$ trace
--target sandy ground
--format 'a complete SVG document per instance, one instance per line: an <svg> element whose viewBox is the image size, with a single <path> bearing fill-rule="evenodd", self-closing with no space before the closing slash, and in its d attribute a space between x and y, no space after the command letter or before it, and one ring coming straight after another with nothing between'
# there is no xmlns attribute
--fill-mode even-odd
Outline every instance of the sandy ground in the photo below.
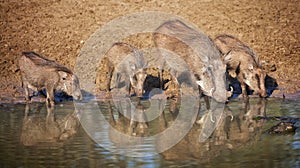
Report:
<svg viewBox="0 0 300 168"><path fill-rule="evenodd" d="M299 9L300 3L298 0L285 1L281 0L256 0L252 1L244 0L234 0L230 1L220 0L188 0L184 1L172 0L157 1L151 0L140 0L132 1L128 0L96 1L81 0L77 1L69 0L47 0L43 1L37 0L0 0L0 27L1 31L0 40L0 99L5 99L8 97L18 97L23 95L23 91L21 87L20 72L18 70L17 59L22 51L34 51L52 59L73 69L77 56L85 42L95 31L108 22L115 18L136 12L151 11L162 11L182 17L192 22L213 39L216 35L225 33L233 35L239 38L255 50L261 59L272 65L276 65L276 71L268 74L276 79L279 85L279 90L275 91L274 94L290 94L295 93L300 90L300 65L300 13Z"/></svg>

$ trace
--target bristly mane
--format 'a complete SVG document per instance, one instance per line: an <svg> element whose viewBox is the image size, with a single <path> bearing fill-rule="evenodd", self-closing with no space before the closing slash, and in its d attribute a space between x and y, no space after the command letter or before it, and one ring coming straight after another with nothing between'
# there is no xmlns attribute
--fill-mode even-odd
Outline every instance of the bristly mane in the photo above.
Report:
<svg viewBox="0 0 300 168"><path fill-rule="evenodd" d="M51 69L59 71L63 71L70 74L73 74L73 72L66 67L57 63L53 60L51 60L34 52L22 52L22 55L26 56L28 58L35 64L39 66L43 66Z"/></svg>
<svg viewBox="0 0 300 168"><path fill-rule="evenodd" d="M38 57L44 60L51 61L49 62L54 62L54 61L49 59L34 52L22 52L22 56L23 55L31 59L34 59L34 57Z"/></svg>

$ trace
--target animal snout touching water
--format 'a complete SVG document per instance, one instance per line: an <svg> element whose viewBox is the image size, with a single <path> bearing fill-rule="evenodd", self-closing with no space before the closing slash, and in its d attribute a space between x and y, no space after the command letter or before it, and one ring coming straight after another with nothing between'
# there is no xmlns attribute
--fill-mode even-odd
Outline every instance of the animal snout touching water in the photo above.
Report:
<svg viewBox="0 0 300 168"><path fill-rule="evenodd" d="M164 23L157 28L154 34L154 40L156 47L164 49L176 54L179 58L185 62L191 71L194 76L193 83L198 85L200 89L200 93L204 93L205 95L210 96L219 102L227 102L227 91L225 85L225 67L222 62L220 53L215 45L209 37L203 33L199 32L192 28L188 26L179 20L172 20ZM171 64L168 66L176 68L176 65L174 65L169 61L171 56L166 56L165 59L167 64ZM176 61L177 64L180 61Z"/></svg>
<svg viewBox="0 0 300 168"><path fill-rule="evenodd" d="M142 97L144 92L144 83L147 76L146 70L147 68L147 63L144 57L142 52L141 52L136 48L126 43L120 42L116 42L111 47L106 53L104 57L106 66L109 69L106 75L107 79L106 91L117 89L119 93L119 91L124 88L126 89L127 93L124 94L130 94L132 90L135 93L137 97ZM99 79L103 76L103 71L102 73L99 66L96 78L96 85L100 85Z"/></svg>
<svg viewBox="0 0 300 168"><path fill-rule="evenodd" d="M237 78L241 85L242 93L243 97L248 97L247 86L254 91L253 93L258 95L262 97L266 97L267 95L265 84L266 73L263 69L260 61L258 56L254 52L252 49L238 39L234 37L229 35L224 34L216 37L214 42L219 49L223 56L222 58L227 67L227 72L231 78Z"/></svg>
<svg viewBox="0 0 300 168"><path fill-rule="evenodd" d="M144 69L140 69L139 71L135 73L135 74L131 79L130 77L131 83L131 85L133 89L136 94L137 97L143 97L144 91L145 93L144 88L144 83L146 79L147 75L146 71Z"/></svg>
<svg viewBox="0 0 300 168"><path fill-rule="evenodd" d="M21 74L22 80L22 84L25 90L26 101L30 101L31 98L29 94L29 88L35 91L41 91L42 89L46 89L47 98L46 101L47 104L53 106L54 104L54 91L62 91L71 96L76 100L82 100L82 95L79 84L79 81L76 75L70 70L64 66L57 63L51 60L36 53L32 52L23 52L19 60L19 66Z"/></svg>

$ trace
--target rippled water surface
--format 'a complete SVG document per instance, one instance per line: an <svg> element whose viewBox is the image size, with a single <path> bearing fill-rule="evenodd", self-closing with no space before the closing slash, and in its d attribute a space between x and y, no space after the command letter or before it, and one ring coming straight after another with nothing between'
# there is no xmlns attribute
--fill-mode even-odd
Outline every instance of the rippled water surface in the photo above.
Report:
<svg viewBox="0 0 300 168"><path fill-rule="evenodd" d="M192 101L187 107L177 104L175 109L180 109L179 114L169 112L170 103L169 101L156 109L151 109L149 102L145 101L133 111L117 103L101 101L87 104L81 103L76 111L72 102L58 103L54 109L47 109L43 103L21 104L0 104L0 167L174 167L178 166L189 167L300 167L300 130L282 135L268 133L270 129L278 123L274 117L280 117L293 118L293 122L299 126L300 110L300 100L267 99L267 101L252 97L248 103L237 99L231 100L223 109L221 113L217 111L206 112L203 101L199 115L195 118L194 112L198 104ZM165 131L172 128L172 123L177 127L165 137ZM164 148L168 149L159 154L154 154ZM132 116L135 120L130 120L125 116ZM168 144L177 142L169 149ZM176 140L181 135L185 135L182 139ZM125 114L127 110L131 114ZM264 119L257 117L261 115ZM121 106L123 110L118 110ZM130 157L131 155L140 157ZM188 134L184 133L186 129ZM160 109L164 110L163 114Z"/></svg>

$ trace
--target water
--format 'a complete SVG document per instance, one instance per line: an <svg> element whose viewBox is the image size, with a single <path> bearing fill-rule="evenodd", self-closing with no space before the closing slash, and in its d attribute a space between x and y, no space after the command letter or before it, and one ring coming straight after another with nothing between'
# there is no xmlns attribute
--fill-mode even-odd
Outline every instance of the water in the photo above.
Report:
<svg viewBox="0 0 300 168"><path fill-rule="evenodd" d="M224 107L222 113L208 113L202 103L199 116L195 118L194 113L198 104L194 102L186 108L181 107L179 115L169 113L170 101L164 102L162 107L155 110L151 109L153 114L148 113L151 105L148 101L143 101L141 106L136 106L136 114L146 114L142 115L124 114L131 111L123 107L124 115L134 116L136 120L142 121L144 119L153 117L149 123L136 123L118 114L118 105L111 102L93 102L89 104L80 103L89 111L82 111L82 106L77 108L76 112L72 102L64 102L56 105L55 109L47 109L43 103L33 103L29 106L25 104L0 104L0 167L179 167L300 167L300 132L298 128L295 133L284 135L276 135L268 133L269 129L279 122L274 120L257 120L257 116L275 117L273 116L300 118L300 100L287 100L271 98L266 101L256 98L251 98L247 104L238 99L234 99ZM184 129L188 129L188 134L171 148L159 154L154 153L168 145L173 138L182 133ZM156 136L170 128L180 116L180 121L191 121L176 125L175 132L168 137L164 136ZM159 109L165 109L164 115L158 113ZM199 142L200 138L207 137L204 141ZM145 157L131 157L127 155L143 156ZM100 113L104 118L96 118ZM116 154L123 151L125 155ZM93 105L97 105L98 109L94 109ZM197 123L192 123L196 119ZM214 130L209 129L209 125Z"/></svg>

